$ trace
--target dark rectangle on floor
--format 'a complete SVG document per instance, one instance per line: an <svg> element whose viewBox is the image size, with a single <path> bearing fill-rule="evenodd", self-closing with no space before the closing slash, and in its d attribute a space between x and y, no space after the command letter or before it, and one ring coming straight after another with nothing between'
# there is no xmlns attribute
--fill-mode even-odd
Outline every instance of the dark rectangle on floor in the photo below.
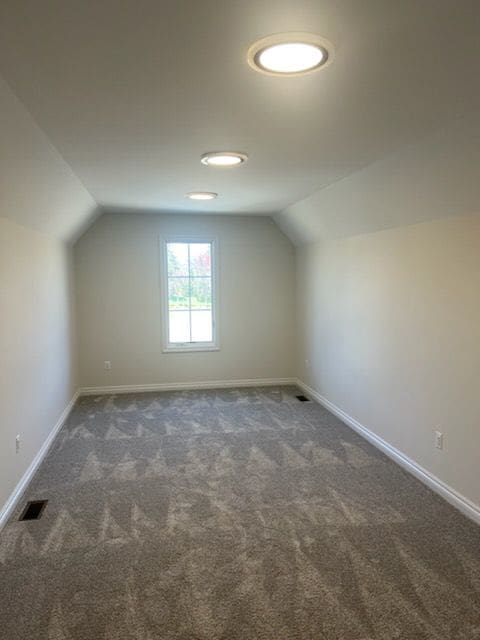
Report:
<svg viewBox="0 0 480 640"><path fill-rule="evenodd" d="M304 402L309 402L310 400L309 398L304 395L297 395L296 397L299 401Z"/></svg>
<svg viewBox="0 0 480 640"><path fill-rule="evenodd" d="M19 519L20 521L27 520L36 520L40 518L47 504L48 500L40 500L36 501L29 501L23 511Z"/></svg>

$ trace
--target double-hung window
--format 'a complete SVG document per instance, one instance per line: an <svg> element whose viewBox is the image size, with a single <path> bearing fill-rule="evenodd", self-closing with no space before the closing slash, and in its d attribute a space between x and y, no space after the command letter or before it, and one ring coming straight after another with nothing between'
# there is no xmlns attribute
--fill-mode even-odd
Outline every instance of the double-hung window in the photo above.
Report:
<svg viewBox="0 0 480 640"><path fill-rule="evenodd" d="M211 350L218 348L216 332L216 276L215 247L213 241L197 240L184 241L175 239L164 242L164 301L165 351Z"/></svg>

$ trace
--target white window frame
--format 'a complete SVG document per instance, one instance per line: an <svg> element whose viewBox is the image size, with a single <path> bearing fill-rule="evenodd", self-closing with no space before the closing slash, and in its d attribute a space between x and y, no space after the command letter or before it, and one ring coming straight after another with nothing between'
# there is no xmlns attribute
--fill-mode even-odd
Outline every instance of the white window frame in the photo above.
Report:
<svg viewBox="0 0 480 640"><path fill-rule="evenodd" d="M200 352L217 351L220 349L218 327L218 315L219 303L218 298L219 286L218 263L218 243L217 239L211 236L160 236L160 261L162 305L163 349L163 353ZM168 264L167 243L207 243L211 245L212 292L212 342L206 342L169 343L169 315L168 292Z"/></svg>

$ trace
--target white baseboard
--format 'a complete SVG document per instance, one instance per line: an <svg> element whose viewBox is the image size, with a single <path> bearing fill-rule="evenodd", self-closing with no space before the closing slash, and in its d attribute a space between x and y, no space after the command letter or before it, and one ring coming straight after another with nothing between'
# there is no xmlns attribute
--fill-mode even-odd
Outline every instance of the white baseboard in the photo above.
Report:
<svg viewBox="0 0 480 640"><path fill-rule="evenodd" d="M48 452L56 436L62 427L68 417L80 394L78 389L60 416L57 422L42 445L40 449L6 502L0 511L0 530L3 528L11 514L16 507L23 494L27 488L29 483Z"/></svg>
<svg viewBox="0 0 480 640"><path fill-rule="evenodd" d="M186 382L133 385L104 386L94 387L84 387L80 389L80 395L104 395L128 393L136 393L156 391L199 390L204 389L219 389L241 387L251 387L293 385L297 384L296 378L261 378L257 379L249 379L214 381Z"/></svg>
<svg viewBox="0 0 480 640"><path fill-rule="evenodd" d="M354 430L393 460L468 517L480 525L480 507L441 480L364 426L299 379L295 382L302 390L335 415L348 426Z"/></svg>

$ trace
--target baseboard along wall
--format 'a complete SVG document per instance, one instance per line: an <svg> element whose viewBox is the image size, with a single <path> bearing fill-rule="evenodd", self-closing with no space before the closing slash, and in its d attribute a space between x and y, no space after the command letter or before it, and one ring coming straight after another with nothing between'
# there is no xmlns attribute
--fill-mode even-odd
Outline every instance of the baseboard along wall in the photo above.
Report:
<svg viewBox="0 0 480 640"><path fill-rule="evenodd" d="M217 381L209 381L174 383L167 383L136 385L103 386L95 387L84 387L80 389L80 395L97 395L165 391L213 389L217 389L241 387L250 387L273 386L297 385L297 378L259 378L257 379L244 379Z"/></svg>
<svg viewBox="0 0 480 640"><path fill-rule="evenodd" d="M441 480L363 425L302 381L297 378L296 383L298 387L337 417L345 424L357 432L364 438L411 474L422 482L469 518L480 525L480 507Z"/></svg>
<svg viewBox="0 0 480 640"><path fill-rule="evenodd" d="M63 426L80 395L80 391L77 390L52 429L36 455L23 475L5 504L3 506L0 511L0 531L3 527L21 499L31 480L42 462L46 456L55 438Z"/></svg>

